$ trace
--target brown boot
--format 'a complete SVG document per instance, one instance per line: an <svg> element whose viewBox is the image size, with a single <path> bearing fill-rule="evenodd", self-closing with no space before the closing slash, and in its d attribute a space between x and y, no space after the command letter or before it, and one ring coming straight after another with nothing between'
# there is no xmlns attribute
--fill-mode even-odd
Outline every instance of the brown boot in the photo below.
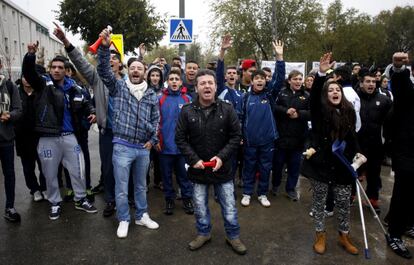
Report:
<svg viewBox="0 0 414 265"><path fill-rule="evenodd" d="M188 246L190 250L196 250L200 248L211 240L211 235L204 236L202 235L197 235L197 236L194 240L190 242Z"/></svg>
<svg viewBox="0 0 414 265"><path fill-rule="evenodd" d="M242 255L246 254L247 250L246 246L245 246L239 238L233 239L231 240L226 237L226 243L232 247L233 251L240 255Z"/></svg>
<svg viewBox="0 0 414 265"><path fill-rule="evenodd" d="M359 254L358 253L358 250L353 244L350 240L349 235L350 234L346 233L339 232L339 242L342 247L349 253L355 255Z"/></svg>
<svg viewBox="0 0 414 265"><path fill-rule="evenodd" d="M315 252L319 254L324 254L326 250L326 232L316 232L316 238L315 243L313 246Z"/></svg>

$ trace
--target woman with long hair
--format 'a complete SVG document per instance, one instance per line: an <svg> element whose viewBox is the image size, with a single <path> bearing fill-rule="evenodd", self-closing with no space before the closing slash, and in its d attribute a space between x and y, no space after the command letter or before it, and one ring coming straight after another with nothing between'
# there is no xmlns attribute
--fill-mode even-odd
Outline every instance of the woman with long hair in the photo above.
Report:
<svg viewBox="0 0 414 265"><path fill-rule="evenodd" d="M332 146L335 141L346 141L346 146L344 153L345 157L351 162L355 157L364 158L359 152L359 148L355 131L355 127L356 115L352 105L345 97L343 91L342 86L336 82L325 82L326 71L332 67L335 62L331 62L332 56L331 52L321 56L319 71L315 78L311 93L310 105L312 128L310 143L309 147L304 154L306 158L303 163L302 170L302 174L306 177L310 179L313 190L313 206L316 235L316 240L313 247L315 252L322 255L326 249L325 215L324 209L328 192L328 186L331 185L333 189L338 222L339 238L339 243L344 247L346 251L354 255L358 254L358 250L351 242L349 236L349 231L351 187L354 179L347 167L339 160L332 151Z"/></svg>

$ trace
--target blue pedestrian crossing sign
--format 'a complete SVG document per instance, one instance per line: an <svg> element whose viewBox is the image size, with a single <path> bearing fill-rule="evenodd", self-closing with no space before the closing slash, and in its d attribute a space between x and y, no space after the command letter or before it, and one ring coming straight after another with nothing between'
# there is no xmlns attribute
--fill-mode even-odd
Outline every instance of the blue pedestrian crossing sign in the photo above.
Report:
<svg viewBox="0 0 414 265"><path fill-rule="evenodd" d="M186 19L180 18L178 19L171 19L170 22L170 43L176 43L180 44L191 43L193 42L193 23L192 19Z"/></svg>

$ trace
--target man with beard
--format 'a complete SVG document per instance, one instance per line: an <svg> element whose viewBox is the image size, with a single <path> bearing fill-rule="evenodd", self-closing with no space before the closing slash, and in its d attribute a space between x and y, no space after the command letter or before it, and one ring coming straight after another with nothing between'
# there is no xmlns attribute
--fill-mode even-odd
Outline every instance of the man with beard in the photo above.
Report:
<svg viewBox="0 0 414 265"><path fill-rule="evenodd" d="M147 212L146 183L146 178L149 162L149 156L151 148L158 143L157 133L160 115L156 93L152 89L148 89L148 84L144 81L145 65L135 57L128 60L128 80L117 79L111 70L109 46L110 40L110 33L106 28L99 34L102 39L102 43L98 51L98 63L97 70L102 80L108 89L110 94L114 99L113 132L114 136L113 141L114 144L112 162L113 160L115 183L115 196L117 212L119 223L117 234L118 238L123 238L127 237L130 218L128 200L128 185L130 172L132 169L133 175L135 204L136 208L135 217L135 224L145 226L150 229L156 229L160 226L150 218Z"/></svg>

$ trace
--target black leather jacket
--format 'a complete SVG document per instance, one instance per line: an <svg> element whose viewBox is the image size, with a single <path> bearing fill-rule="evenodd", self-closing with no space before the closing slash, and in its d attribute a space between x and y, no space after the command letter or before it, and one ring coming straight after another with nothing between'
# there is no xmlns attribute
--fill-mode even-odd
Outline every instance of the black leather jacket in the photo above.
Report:
<svg viewBox="0 0 414 265"><path fill-rule="evenodd" d="M231 103L224 102L219 99L209 107L211 111L207 117L198 102L198 97L194 102L184 105L177 123L175 135L175 141L182 154L185 155L187 162L190 166L188 173L189 177L193 182L205 184L218 183L223 183L232 180L231 172L232 166L231 158L239 146L241 139L241 133L240 124L235 111ZM223 161L223 166L216 172L212 172L212 168L207 168L203 170L192 168L199 160L208 161L214 156L218 156Z"/></svg>

